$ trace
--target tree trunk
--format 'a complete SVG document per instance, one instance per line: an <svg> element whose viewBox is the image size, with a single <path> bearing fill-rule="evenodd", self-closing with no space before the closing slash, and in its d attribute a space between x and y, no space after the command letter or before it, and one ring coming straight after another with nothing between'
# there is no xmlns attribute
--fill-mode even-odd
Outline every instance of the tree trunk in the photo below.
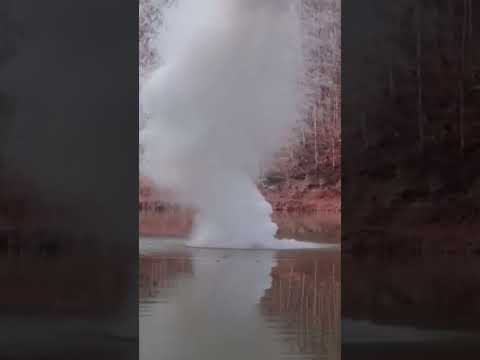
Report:
<svg viewBox="0 0 480 360"><path fill-rule="evenodd" d="M459 90L459 150L463 155L465 144L464 124L465 112L465 89L466 67L466 53L467 49L466 44L468 32L469 12L469 0L464 0L464 13L462 25L462 32L461 55L460 63L461 69L460 73Z"/></svg>
<svg viewBox="0 0 480 360"><path fill-rule="evenodd" d="M302 144L305 149L306 147L306 138L305 129L305 125L302 125L301 130L302 140Z"/></svg>
<svg viewBox="0 0 480 360"><path fill-rule="evenodd" d="M318 110L317 106L315 106L313 112L314 132L314 138L315 164L315 168L318 175L319 166L318 141L318 114Z"/></svg>
<svg viewBox="0 0 480 360"><path fill-rule="evenodd" d="M463 154L465 145L464 124L465 111L464 96L464 87L463 80L460 80L459 83L459 149L462 154Z"/></svg>
<svg viewBox="0 0 480 360"><path fill-rule="evenodd" d="M393 98L395 97L395 89L394 74L393 55L392 53L391 55L388 73L389 85L389 89L390 97Z"/></svg>
<svg viewBox="0 0 480 360"><path fill-rule="evenodd" d="M367 114L368 113L364 112L361 117L361 128L363 141L365 149L368 149L369 145L368 135L367 128Z"/></svg>
<svg viewBox="0 0 480 360"><path fill-rule="evenodd" d="M474 46L473 37L473 9L472 0L468 0L468 35L470 54L470 75L472 80L474 80L475 75L474 62L474 53L472 50Z"/></svg>
<svg viewBox="0 0 480 360"><path fill-rule="evenodd" d="M417 5L417 17L417 42L416 46L417 60L416 68L417 76L417 116L419 136L419 149L422 154L424 150L424 128L423 105L423 85L422 62L422 21L423 16L422 11L422 5L420 0Z"/></svg>
<svg viewBox="0 0 480 360"><path fill-rule="evenodd" d="M331 143L332 161L332 168L335 168L336 164L336 160L335 143L335 138L332 133L331 139Z"/></svg>

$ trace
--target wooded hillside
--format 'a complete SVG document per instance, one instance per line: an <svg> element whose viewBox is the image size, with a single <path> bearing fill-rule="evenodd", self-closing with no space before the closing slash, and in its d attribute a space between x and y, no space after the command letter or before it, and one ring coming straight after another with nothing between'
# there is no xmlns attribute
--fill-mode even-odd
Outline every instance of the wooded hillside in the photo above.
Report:
<svg viewBox="0 0 480 360"><path fill-rule="evenodd" d="M263 170L264 175L259 184L267 194L272 192L281 194L287 204L295 197L300 197L301 193L313 189L324 191L337 198L337 208L339 208L341 164L340 67L340 0L303 0L300 5L305 59L305 67L303 76L300 81L305 97L298 116L297 125L292 131L289 143L284 146L273 164L267 164ZM155 37L162 22L162 9L175 3L171 0L141 0L139 9L140 25L139 31L140 43L139 55L141 83L149 72L161 63L161 55L156 52L154 45ZM315 203L316 194L311 199ZM271 196L269 200L276 201Z"/></svg>
<svg viewBox="0 0 480 360"><path fill-rule="evenodd" d="M413 248L451 248L452 241L464 249L468 237L474 242L475 226L479 223L480 183L478 166L480 159L480 53L477 43L480 31L476 17L480 10L480 4L471 0L453 1L432 0L406 1L395 3L370 0L355 9L359 22L344 24L344 30L350 37L343 44L343 68L346 79L343 95L344 108L343 119L343 202L343 223L350 233L344 233L345 249L352 247L372 247L371 241L378 237L378 245L393 248L413 245L407 239L416 238ZM386 234L376 234L380 228L397 235L398 240L386 241Z"/></svg>

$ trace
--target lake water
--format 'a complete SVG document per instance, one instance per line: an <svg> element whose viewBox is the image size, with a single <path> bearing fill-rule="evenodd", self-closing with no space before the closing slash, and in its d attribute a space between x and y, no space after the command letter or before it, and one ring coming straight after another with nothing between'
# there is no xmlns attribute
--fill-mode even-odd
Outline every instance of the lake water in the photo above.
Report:
<svg viewBox="0 0 480 360"><path fill-rule="evenodd" d="M433 358L438 360L460 359L464 360L477 359L480 351L480 270L477 257L463 256L414 256L382 257L377 256L355 257L343 254L342 261L342 354L345 359L399 359L420 360Z"/></svg>
<svg viewBox="0 0 480 360"><path fill-rule="evenodd" d="M186 248L181 239L140 239L139 314L140 360L198 360L315 359L340 359L340 252L336 249L308 251L253 251Z"/></svg>

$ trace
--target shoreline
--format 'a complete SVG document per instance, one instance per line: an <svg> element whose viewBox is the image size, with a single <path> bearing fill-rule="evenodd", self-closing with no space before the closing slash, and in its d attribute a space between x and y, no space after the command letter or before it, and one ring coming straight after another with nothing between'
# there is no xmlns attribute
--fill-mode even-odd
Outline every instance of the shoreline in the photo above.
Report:
<svg viewBox="0 0 480 360"><path fill-rule="evenodd" d="M269 191L261 188L262 193L272 206L273 210L272 219L279 227L279 236L284 237L294 234L311 241L315 239L315 234L320 234L330 242L340 243L341 203L340 194L330 191L319 190L303 192L300 196L292 191ZM164 236L181 237L188 235L192 225L192 213L183 209L166 208L156 213L139 211L139 235L148 237L160 235Z"/></svg>

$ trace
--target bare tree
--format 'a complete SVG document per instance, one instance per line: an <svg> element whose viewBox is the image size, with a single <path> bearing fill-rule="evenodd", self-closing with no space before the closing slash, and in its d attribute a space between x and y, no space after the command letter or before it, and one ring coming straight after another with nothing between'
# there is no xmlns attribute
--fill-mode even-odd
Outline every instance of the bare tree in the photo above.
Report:
<svg viewBox="0 0 480 360"><path fill-rule="evenodd" d="M305 149L313 148L312 158L317 174L321 165L320 160L322 154L328 152L331 166L335 167L339 165L340 147L340 22L341 5L339 0L303 0L301 10L303 31L305 62L305 70L303 83L306 101L304 105L301 120L302 137ZM304 157L308 157L306 153L301 155ZM313 146L307 145L311 141Z"/></svg>
<svg viewBox="0 0 480 360"><path fill-rule="evenodd" d="M460 58L460 73L458 85L459 87L459 149L462 154L464 152L465 144L465 131L464 127L465 119L465 81L466 77L467 41L468 34L469 12L469 0L463 0L463 11L462 32Z"/></svg>
<svg viewBox="0 0 480 360"><path fill-rule="evenodd" d="M416 62L417 84L417 117L419 136L419 149L423 154L424 148L424 141L425 143L424 134L424 120L423 97L423 72L422 63L423 57L422 53L423 45L423 5L422 1L418 1L416 9L416 28L417 26L416 49L417 58Z"/></svg>

